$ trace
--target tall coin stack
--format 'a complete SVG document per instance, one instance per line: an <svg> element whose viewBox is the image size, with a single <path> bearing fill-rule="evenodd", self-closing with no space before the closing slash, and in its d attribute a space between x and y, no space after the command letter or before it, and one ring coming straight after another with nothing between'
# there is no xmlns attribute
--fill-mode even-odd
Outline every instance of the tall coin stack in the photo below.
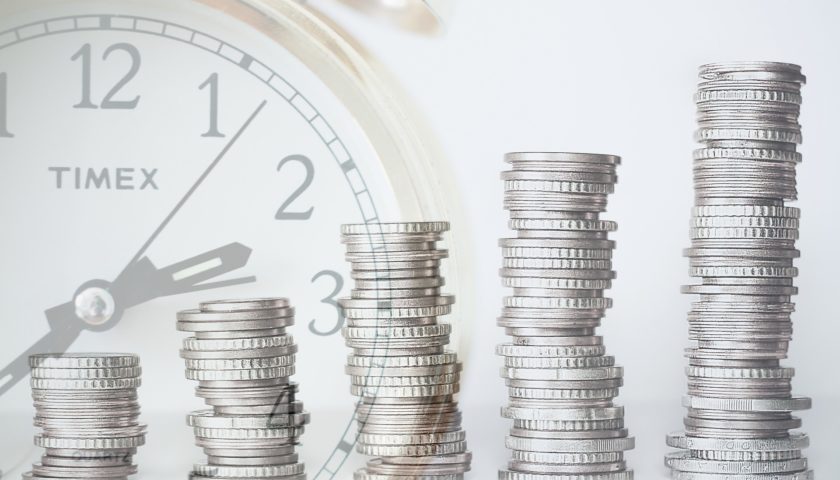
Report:
<svg viewBox="0 0 840 480"><path fill-rule="evenodd" d="M615 366L615 357L606 356L602 338L594 334L612 300L603 296L615 276L611 262L614 243L607 234L617 228L616 222L598 219L617 180L616 170L621 158L609 155L569 153L510 153L504 157L513 169L502 173L505 189L504 206L510 213L509 227L517 232L516 238L502 239L503 267L500 272L504 286L513 288L513 295L505 297L502 314L498 321L513 341L497 346L497 353L505 358L501 373L509 390L509 404L502 408L502 416L514 421L505 445L513 452L508 468L499 472L499 480L625 480L633 478L633 472L626 468L624 452L634 447L634 440L624 427L624 409L612 403L623 383L623 368Z"/></svg>
<svg viewBox="0 0 840 480"><path fill-rule="evenodd" d="M347 322L343 332L347 345L354 351L348 357L346 372L351 378L351 392L361 398L355 411L358 427L357 452L376 457L354 475L355 480L459 480L470 467L471 455L467 450L466 435L461 426L461 415L454 397L458 391L461 366L455 353L445 350L450 341L451 325L438 322L438 317L450 313L455 297L440 293L444 283L438 268L448 253L435 246L449 226L447 222L423 222L350 225L342 226L342 238L355 282L351 297L340 300Z"/></svg>
<svg viewBox="0 0 840 480"><path fill-rule="evenodd" d="M687 350L688 393L683 402L688 412L684 420L685 431L668 435L667 444L684 450L667 455L665 461L675 479L744 480L804 480L814 478L801 451L808 443L807 435L789 431L802 425L791 411L810 408L810 399L791 396L792 368L781 367L792 333L791 312L795 309L790 297L796 293L792 278L798 274L792 260L800 255L793 244L798 237L799 209L785 206L785 201L796 199L795 167L802 159L795 146L802 141L798 118L801 101L800 90L805 80L798 66L776 62L716 63L701 67L697 99L699 128L695 137L705 145L694 153L695 205L691 221L690 275L701 279L700 284L684 287L684 293L700 295L689 314L691 347Z"/></svg>
<svg viewBox="0 0 840 480"><path fill-rule="evenodd" d="M196 333L184 340L181 355L186 361L186 378L200 382L195 392L213 409L195 411L188 416L188 424L193 428L197 446L203 447L208 463L195 465L191 477L196 480L258 478L301 480L306 478L304 464L299 462L295 449L309 419L309 414L304 412L302 403L294 399L299 387L289 379L295 372L295 357L297 347L292 336L287 334L286 328L294 324L294 310L285 298L212 301L201 303L198 309L178 312L178 330Z"/></svg>
<svg viewBox="0 0 840 480"><path fill-rule="evenodd" d="M23 479L72 479L103 478L124 479L137 472L137 466L132 462L139 446L144 445L146 426L139 423L140 409L137 392L141 382L141 369L138 356L127 354L44 354L30 356L32 394L36 410L35 425L43 430L35 438L35 445L46 449L40 463L34 464L31 472L24 474Z"/></svg>

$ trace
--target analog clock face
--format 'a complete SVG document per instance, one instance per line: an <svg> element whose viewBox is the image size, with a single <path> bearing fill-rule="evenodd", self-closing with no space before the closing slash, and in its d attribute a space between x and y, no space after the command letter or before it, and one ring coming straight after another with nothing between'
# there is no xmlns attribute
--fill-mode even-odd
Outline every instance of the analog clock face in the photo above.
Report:
<svg viewBox="0 0 840 480"><path fill-rule="evenodd" d="M0 369L0 415L6 428L0 448L0 467L6 474L25 470L32 457L31 402L24 358L38 351L122 351L140 353L144 369L141 399L151 436L139 459L144 477L159 478L184 473L200 454L182 420L187 411L203 406L184 377L178 351L183 335L175 330L175 313L205 299L270 295L289 297L297 308L298 372L302 398L313 415L304 453L312 478L331 457L352 414L352 402L342 368L346 352L339 331L341 320L335 301L350 284L337 229L340 223L400 218L399 204L373 144L354 115L310 68L283 46L251 26L209 6L185 2L32 2L0 16L0 215L6 228L0 242L3 306ZM178 442L162 441L172 434Z"/></svg>

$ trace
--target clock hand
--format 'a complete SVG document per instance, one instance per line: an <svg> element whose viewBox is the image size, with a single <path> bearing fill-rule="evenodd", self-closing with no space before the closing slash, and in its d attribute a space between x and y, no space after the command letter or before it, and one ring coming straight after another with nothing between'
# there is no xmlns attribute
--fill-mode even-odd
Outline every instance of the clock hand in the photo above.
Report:
<svg viewBox="0 0 840 480"><path fill-rule="evenodd" d="M33 354L51 352L59 353L65 352L85 329L101 331L111 328L120 320L125 309L130 308L157 298L196 291L254 282L256 278L252 276L213 282L206 281L246 266L252 250L239 243L232 243L159 269L146 256L128 267L111 283L101 280L95 280L85 283L78 291L73 300L56 306L45 311L50 331L0 371L0 397L29 374L28 357Z"/></svg>
<svg viewBox="0 0 840 480"><path fill-rule="evenodd" d="M30 355L47 352L65 352L83 330L83 325L75 315L75 306L70 302L51 308L45 312L50 325L50 332L37 341L2 370L0 370L0 397L30 373L29 360ZM60 319L73 319L77 321L60 321Z"/></svg>
<svg viewBox="0 0 840 480"><path fill-rule="evenodd" d="M84 328L95 329L102 326L109 328L119 320L122 311L116 311L110 289L115 286L104 281L94 280L85 284L77 293L73 302L69 302L50 309L45 312L50 325L51 331L27 350L0 372L0 397L29 373L28 356L32 353L55 352L65 352ZM115 282L117 295L122 295L131 306L156 297L151 293L118 288L124 283L130 285L137 281L153 288L157 283L153 278L157 270L144 255L154 241L233 146L268 102L263 100L242 126L214 159L141 247L117 278L123 278L122 282ZM159 296L237 284L236 280L200 285L185 283L186 278L178 279L171 275L158 292ZM87 311L83 312L82 324L77 313L76 301L81 300L87 303ZM204 280L212 277L206 277L212 269L198 275ZM162 276L178 272L158 273ZM174 270L184 270L180 266ZM253 281L253 278L241 280Z"/></svg>
<svg viewBox="0 0 840 480"><path fill-rule="evenodd" d="M121 273L108 288L116 303L122 310L156 298L197 291L253 282L256 277L248 277L209 283L204 282L245 266L251 253L251 249L239 243L233 243L195 256L169 266L157 269L147 257L143 257Z"/></svg>
<svg viewBox="0 0 840 480"><path fill-rule="evenodd" d="M126 269L130 268L137 260L138 262L158 236L180 210L207 177L224 157L253 121L266 105L267 101L263 100L259 105L211 163L203 172L196 181L179 201L172 210L137 252L126 267Z"/></svg>
<svg viewBox="0 0 840 480"><path fill-rule="evenodd" d="M144 254L159 235L224 157L267 104L264 99L236 133L209 165L146 241L112 284L99 280L88 282L80 288L74 300L47 310L46 314L51 330L0 372L0 397L29 373L28 358L32 353L65 352L84 329L105 330L118 322L124 309L158 297L255 281L254 277L202 284L198 283L243 266L251 251L240 244L232 244L213 252L208 252L163 269L158 270ZM220 253L231 255L229 261L237 265L237 257L242 264L232 268L223 261L219 265ZM113 294L125 302L117 308ZM209 266L191 274L190 267ZM204 262L193 263L196 259Z"/></svg>

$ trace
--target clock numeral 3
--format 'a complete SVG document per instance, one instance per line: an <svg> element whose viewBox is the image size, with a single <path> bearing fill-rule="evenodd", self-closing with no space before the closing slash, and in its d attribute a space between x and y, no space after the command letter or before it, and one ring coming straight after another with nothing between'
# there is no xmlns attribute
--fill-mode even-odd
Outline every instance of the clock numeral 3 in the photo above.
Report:
<svg viewBox="0 0 840 480"><path fill-rule="evenodd" d="M331 293L320 301L322 303L333 306L336 310L337 314L336 322L332 329L325 331L320 331L315 327L316 320L313 319L309 324L309 328L312 333L321 336L329 336L334 334L340 330L344 323L344 318L342 310L336 298L342 290L344 285L344 278L338 273L331 270L324 270L319 272L312 278L311 282L314 283L320 278L324 276L330 277L333 281L334 287Z"/></svg>
<svg viewBox="0 0 840 480"><path fill-rule="evenodd" d="M314 208L312 207L305 211L299 212L291 212L287 211L291 204L307 190L314 180L314 167L312 161L306 156L297 154L293 154L286 157L280 161L277 168L278 172L287 164L291 162L299 163L304 166L306 173L304 180L298 188L294 190L291 194L276 212L275 219L280 220L307 220L311 218Z"/></svg>
<svg viewBox="0 0 840 480"><path fill-rule="evenodd" d="M206 87L210 86L210 125L208 131L201 136L203 137L211 137L222 138L226 136L219 131L218 123L219 117L219 77L218 73L213 73L206 81L199 86L199 90L204 90Z"/></svg>
<svg viewBox="0 0 840 480"><path fill-rule="evenodd" d="M8 131L7 122L8 100L7 85L7 73L0 73L0 137L5 138L11 138L15 136Z"/></svg>
<svg viewBox="0 0 840 480"><path fill-rule="evenodd" d="M129 70L106 95L99 106L92 102L92 48L90 44L85 44L70 60L82 60L82 101L73 108L86 109L133 109L138 106L140 95L129 101L114 100L114 97L138 74L141 63L141 56L139 50L133 45L126 43L118 43L109 47L103 54L103 60L107 60L113 52L122 51L128 53L131 59L131 66Z"/></svg>

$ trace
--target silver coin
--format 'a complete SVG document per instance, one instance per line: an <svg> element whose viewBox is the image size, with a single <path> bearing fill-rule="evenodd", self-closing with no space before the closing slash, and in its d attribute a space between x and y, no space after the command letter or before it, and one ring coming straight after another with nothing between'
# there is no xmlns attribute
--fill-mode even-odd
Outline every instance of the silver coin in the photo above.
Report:
<svg viewBox="0 0 840 480"><path fill-rule="evenodd" d="M381 233L374 235L368 235L364 234L358 235L341 235L340 242L344 244L354 245L363 244L381 246L409 243L437 242L441 240L443 232L439 232L429 231L431 232L413 233Z"/></svg>
<svg viewBox="0 0 840 480"><path fill-rule="evenodd" d="M294 316L294 308L287 307L268 308L256 310L247 310L221 311L196 309L192 310L185 310L178 312L177 319L179 323L190 322L204 323L213 322L227 322L269 320L279 319Z"/></svg>
<svg viewBox="0 0 840 480"><path fill-rule="evenodd" d="M461 367L455 354L443 350L450 341L451 326L437 321L437 317L448 314L455 299L440 290L445 284L438 268L447 253L436 245L449 225L445 222L428 224L422 222L414 224L395 224L347 226L342 239L356 284L350 298L339 299L348 322L342 332L347 345L353 349L346 368L351 380L351 393L362 398L356 410L359 432L357 450L363 454L383 456L386 460L375 460L353 477L366 479L395 478L418 479L432 476L437 480L461 478L468 469L471 457L462 455L466 450L465 435L460 425L462 417L453 396L458 392ZM412 462L387 462L390 457L419 459ZM439 461L423 462L424 458L450 458L453 462Z"/></svg>
<svg viewBox="0 0 840 480"><path fill-rule="evenodd" d="M433 476L437 478L442 475L451 475L462 474L470 470L470 465L469 461L458 463L442 463L405 465L407 464L393 464L387 463L382 459L375 459L367 462L366 469L369 474L381 475L385 476L394 475L398 475L401 477Z"/></svg>
<svg viewBox="0 0 840 480"><path fill-rule="evenodd" d="M31 355L28 360L30 367L76 369L134 367L139 365L139 357L133 354L105 353L86 354L82 353L65 353L63 354L41 354Z"/></svg>
<svg viewBox="0 0 840 480"><path fill-rule="evenodd" d="M506 436L506 445L509 449L543 452L586 453L595 453L625 451L634 448L635 442L632 437L603 439L547 439L527 438L512 436Z"/></svg>
<svg viewBox="0 0 840 480"><path fill-rule="evenodd" d="M220 456L208 455L207 460L210 465L235 466L253 466L276 465L289 464L298 462L298 454L288 454L286 455L262 456L252 457Z"/></svg>
<svg viewBox="0 0 840 480"><path fill-rule="evenodd" d="M424 377L422 376L431 377L446 374L452 374L460 372L462 369L461 363L452 363L447 364L417 367L407 367L401 366L388 368L374 367L359 367L345 366L345 373L354 377Z"/></svg>
<svg viewBox="0 0 840 480"><path fill-rule="evenodd" d="M145 441L146 426L139 423L140 410L136 390L140 383L141 370L138 356L127 354L107 354L71 354L37 355L29 359L32 370L33 399L36 410L34 425L40 429L34 440L35 445L47 449L41 462L33 464L32 469L24 478L123 478L136 472L138 468L133 463L133 456Z"/></svg>
<svg viewBox="0 0 840 480"><path fill-rule="evenodd" d="M241 466L198 464L194 465L193 472L198 475L213 478L247 478L286 477L300 475L304 473L305 468L303 463L291 463L282 465L255 465Z"/></svg>
<svg viewBox="0 0 840 480"><path fill-rule="evenodd" d="M206 312L234 312L254 310L271 310L282 309L290 307L290 303L288 299L284 298L256 298L252 299L234 299L207 301L199 303L199 310Z"/></svg>
<svg viewBox="0 0 840 480"><path fill-rule="evenodd" d="M140 366L133 366L131 367L116 367L94 368L59 368L31 367L30 374L33 378L50 379L104 379L131 378L140 377L142 370Z"/></svg>
<svg viewBox="0 0 840 480"><path fill-rule="evenodd" d="M341 232L342 236L357 235L386 234L412 234L433 232L440 233L447 232L450 228L449 222L410 222L408 223L378 223L356 224L346 224L341 226Z"/></svg>
<svg viewBox="0 0 840 480"><path fill-rule="evenodd" d="M554 381L592 381L612 379L618 379L623 377L623 368L619 367L600 367L584 368L562 369L536 369L520 368L502 367L500 374L503 378L519 380Z"/></svg>
<svg viewBox="0 0 840 480"><path fill-rule="evenodd" d="M597 475L613 473L619 473L623 474L626 470L626 463L623 461L599 463L600 464L544 464L538 463L522 462L515 460L511 460L508 464L508 468L519 473L525 473L542 474L553 477L557 475L585 475L591 478Z"/></svg>
<svg viewBox="0 0 840 480"><path fill-rule="evenodd" d="M179 355L186 360L215 360L267 358L290 356L297 353L298 349L296 343L283 346L277 346L262 348L245 349L209 350L181 350Z"/></svg>
<svg viewBox="0 0 840 480"><path fill-rule="evenodd" d="M754 412L779 412L805 410L811 408L811 399L806 397L797 397L776 399L734 398L736 399L724 398L715 398L686 396L683 400L683 406L690 408L725 411Z"/></svg>
<svg viewBox="0 0 840 480"><path fill-rule="evenodd" d="M667 434L666 441L669 446L682 449L699 450L732 451L784 451L805 449L809 444L809 437L805 434L793 432L786 438L765 438L761 439L697 437L688 436L681 432Z"/></svg>
<svg viewBox="0 0 840 480"><path fill-rule="evenodd" d="M765 480L768 476L760 474L716 474L692 472L672 471L672 480ZM814 480L814 472L811 470L802 472L781 474L776 474L772 476L773 480Z"/></svg>
<svg viewBox="0 0 840 480"><path fill-rule="evenodd" d="M263 330L276 328L287 327L294 325L294 316L287 316L285 317L245 320L216 321L212 320L204 321L181 321L177 322L176 326L180 331L195 332L223 332L249 330Z"/></svg>
<svg viewBox="0 0 840 480"><path fill-rule="evenodd" d="M434 474L432 475L401 475L399 478L406 480L464 480L464 474L442 474L440 475ZM353 476L353 480L390 480L395 477L392 475L384 475L368 472L367 469L361 469L354 472Z"/></svg>
<svg viewBox="0 0 840 480"><path fill-rule="evenodd" d="M618 472L587 474L583 475L575 473L569 474L550 474L514 471L508 470L500 470L498 476L498 480L545 480L546 477L552 480L579 480L582 478L589 480L633 480L634 476L632 470L627 470Z"/></svg>
<svg viewBox="0 0 840 480"><path fill-rule="evenodd" d="M278 335L276 336L263 336L232 339L198 339L194 337L189 337L183 340L183 350L209 351L226 350L245 350L276 347L282 347L294 344L294 338L290 335Z"/></svg>
<svg viewBox="0 0 840 480"><path fill-rule="evenodd" d="M407 252L416 252L431 251L436 249L436 238L429 241L422 241L400 242L394 241L378 243L374 243L361 239L357 239L362 241L345 241L345 251L350 254L360 253L377 254L387 254Z"/></svg>
<svg viewBox="0 0 840 480"><path fill-rule="evenodd" d="M767 475L772 474L796 473L806 470L808 465L806 459L802 458L780 461L726 461L710 460L693 458L689 452L677 452L666 455L666 465L676 471L718 474L738 474L742 475L757 474Z"/></svg>
<svg viewBox="0 0 840 480"><path fill-rule="evenodd" d="M366 252L345 253L345 258L355 268L357 264L363 264L387 262L387 266L393 263L397 265L402 263L417 262L437 262L448 257L448 251L437 249L432 250L421 251L389 251L385 250Z"/></svg>
<svg viewBox="0 0 840 480"><path fill-rule="evenodd" d="M417 457L428 456L435 456L457 454L467 452L467 447L466 442L460 441L449 443L437 443L414 445L376 445L366 444L361 442L357 443L357 452L367 455L386 457L400 457L413 456Z"/></svg>

